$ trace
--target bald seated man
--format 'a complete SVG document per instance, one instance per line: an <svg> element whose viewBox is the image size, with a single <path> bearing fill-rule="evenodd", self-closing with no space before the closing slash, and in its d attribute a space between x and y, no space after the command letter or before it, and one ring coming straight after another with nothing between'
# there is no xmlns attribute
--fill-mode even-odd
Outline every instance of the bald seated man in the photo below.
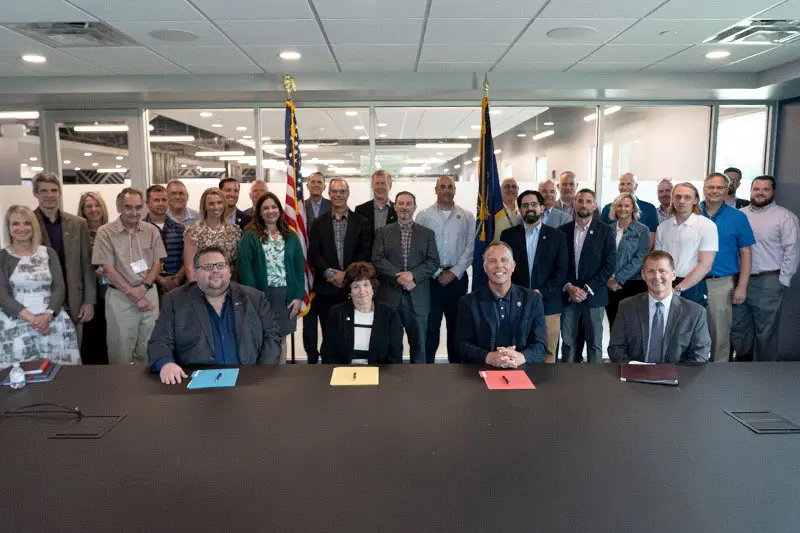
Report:
<svg viewBox="0 0 800 533"><path fill-rule="evenodd" d="M539 183L538 190L544 200L544 211L542 217L542 223L547 226L557 228L572 221L572 217L560 209L555 208L555 204L557 195L556 183L552 179L548 179Z"/></svg>
<svg viewBox="0 0 800 533"><path fill-rule="evenodd" d="M649 227L651 243L650 248L652 250L655 240L655 234L659 224L659 218L655 206L648 202L639 199L636 194L638 187L638 179L633 173L625 173L620 176L620 180L618 186L619 193L629 193L635 195L640 215L639 222ZM600 218L605 224L613 224L609 216L612 203L610 203L603 207Z"/></svg>

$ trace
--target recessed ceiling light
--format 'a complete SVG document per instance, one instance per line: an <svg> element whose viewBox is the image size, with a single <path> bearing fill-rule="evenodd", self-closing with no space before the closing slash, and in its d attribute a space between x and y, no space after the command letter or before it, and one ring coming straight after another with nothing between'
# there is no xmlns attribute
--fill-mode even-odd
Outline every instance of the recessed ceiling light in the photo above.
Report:
<svg viewBox="0 0 800 533"><path fill-rule="evenodd" d="M457 164L453 166L455 167L453 168L457 169L461 168L461 165L459 164Z"/></svg>
<svg viewBox="0 0 800 533"><path fill-rule="evenodd" d="M494 154L496 155L501 153L503 151L500 149L496 149L495 151L494 149Z"/></svg>
<svg viewBox="0 0 800 533"><path fill-rule="evenodd" d="M30 157L29 160L32 161L36 161L39 159L36 157Z"/></svg>
<svg viewBox="0 0 800 533"><path fill-rule="evenodd" d="M186 164L182 164L181 163L180 168L186 168L187 166Z"/></svg>
<svg viewBox="0 0 800 533"><path fill-rule="evenodd" d="M93 162L92 165L94 167L96 167L100 165L96 162Z"/></svg>
<svg viewBox="0 0 800 533"><path fill-rule="evenodd" d="M449 172L450 169L449 168L445 168L444 167L443 172Z"/></svg>
<svg viewBox="0 0 800 533"><path fill-rule="evenodd" d="M46 57L42 55L36 54L26 54L22 56L22 60L26 62L33 63L43 63L47 61Z"/></svg>
<svg viewBox="0 0 800 533"><path fill-rule="evenodd" d="M377 135L381 138L387 138L388 136L388 134L384 133Z"/></svg>
<svg viewBox="0 0 800 533"><path fill-rule="evenodd" d="M543 125L546 126L553 126L554 124L554 122L550 121L546 122L544 122Z"/></svg>
<svg viewBox="0 0 800 533"><path fill-rule="evenodd" d="M730 52L722 50L718 50L720 51L712 51L705 54L705 58L710 59L723 59L728 57L732 54Z"/></svg>
<svg viewBox="0 0 800 533"><path fill-rule="evenodd" d="M465 139L469 138L465 135L462 135L457 137L460 139Z"/></svg>
<svg viewBox="0 0 800 533"><path fill-rule="evenodd" d="M202 117L209 117L213 116L213 113L209 112L201 112L200 115Z"/></svg>
<svg viewBox="0 0 800 533"><path fill-rule="evenodd" d="M116 156L116 158L114 159L119 160L123 160L124 157L122 156Z"/></svg>
<svg viewBox="0 0 800 533"><path fill-rule="evenodd" d="M151 124L150 125L149 123L148 128L149 131L153 131L155 128L155 126Z"/></svg>
<svg viewBox="0 0 800 533"><path fill-rule="evenodd" d="M220 123L215 123L210 125L212 126L210 127L215 128L220 128L224 126Z"/></svg>
<svg viewBox="0 0 800 533"><path fill-rule="evenodd" d="M353 129L356 130L361 131L359 130L364 130L364 127L359 125L358 126L354 126Z"/></svg>
<svg viewBox="0 0 800 533"><path fill-rule="evenodd" d="M522 138L526 137L528 135L525 133L519 133L518 132L517 137Z"/></svg>
<svg viewBox="0 0 800 533"><path fill-rule="evenodd" d="M284 51L279 54L279 57L282 59L291 61L300 59L302 56L302 54L298 52L294 51Z"/></svg>
<svg viewBox="0 0 800 533"><path fill-rule="evenodd" d="M120 169L122 168L122 165L115 165L115 168Z"/></svg>
<svg viewBox="0 0 800 533"><path fill-rule="evenodd" d="M348 116L357 116L358 114L358 112L356 111L346 111L345 115Z"/></svg>
<svg viewBox="0 0 800 533"><path fill-rule="evenodd" d="M86 157L91 157L93 155L92 152L85 152L83 155Z"/></svg>
<svg viewBox="0 0 800 533"><path fill-rule="evenodd" d="M575 26L577 27L567 27L555 28L547 32L547 36L553 39L560 40L579 40L590 36L597 32L593 27L590 27Z"/></svg>
<svg viewBox="0 0 800 533"><path fill-rule="evenodd" d="M553 135L555 133L554 130L548 130L537 134L532 137L532 140L536 141Z"/></svg>
<svg viewBox="0 0 800 533"><path fill-rule="evenodd" d="M26 163L21 163L21 167L26 167L29 165Z"/></svg>
<svg viewBox="0 0 800 533"><path fill-rule="evenodd" d="M74 170L76 171L80 171L81 169L81 167L75 167Z"/></svg>
<svg viewBox="0 0 800 533"><path fill-rule="evenodd" d="M31 167L31 170L34 172L41 172L43 171L43 167L39 167L35 166L36 167Z"/></svg>
<svg viewBox="0 0 800 533"><path fill-rule="evenodd" d="M198 35L192 32L184 30L179 30L167 29L165 30L156 30L149 32L149 35L154 38L162 41L171 42L191 42L199 39Z"/></svg>
<svg viewBox="0 0 800 533"><path fill-rule="evenodd" d="M64 160L63 163L64 165L68 165L72 163L71 162L70 160Z"/></svg>
<svg viewBox="0 0 800 533"><path fill-rule="evenodd" d="M386 127L389 125L386 123L378 123L377 126L380 127Z"/></svg>
<svg viewBox="0 0 800 533"><path fill-rule="evenodd" d="M463 164L466 165L472 164L472 161L470 160L466 160L468 161L464 161Z"/></svg>
<svg viewBox="0 0 800 533"><path fill-rule="evenodd" d="M361 136L360 135L359 140L368 140L369 138L369 136Z"/></svg>
<svg viewBox="0 0 800 533"><path fill-rule="evenodd" d="M243 126L241 126L236 128L237 131L247 131L247 127Z"/></svg>
<svg viewBox="0 0 800 533"><path fill-rule="evenodd" d="M478 156L476 156L472 158L473 159L471 160L476 162L480 160L480 157Z"/></svg>
<svg viewBox="0 0 800 533"><path fill-rule="evenodd" d="M252 136L248 135L245 135L241 138L248 140L248 139L252 139Z"/></svg>

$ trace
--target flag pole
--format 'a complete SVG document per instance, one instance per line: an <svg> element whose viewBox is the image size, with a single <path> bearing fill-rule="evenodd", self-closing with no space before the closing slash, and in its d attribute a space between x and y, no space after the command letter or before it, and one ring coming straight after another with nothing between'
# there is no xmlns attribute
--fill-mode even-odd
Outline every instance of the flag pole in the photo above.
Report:
<svg viewBox="0 0 800 533"><path fill-rule="evenodd" d="M285 75L283 80L284 86L286 92L287 100L292 103L292 96L295 91L296 93L296 85L293 77L289 75ZM291 364L296 364L296 354L295 333L291 332Z"/></svg>

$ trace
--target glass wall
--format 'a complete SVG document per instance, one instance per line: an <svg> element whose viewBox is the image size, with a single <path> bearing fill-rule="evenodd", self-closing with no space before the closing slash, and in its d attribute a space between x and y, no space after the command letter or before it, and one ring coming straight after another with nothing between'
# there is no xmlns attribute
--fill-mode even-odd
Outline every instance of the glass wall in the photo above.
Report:
<svg viewBox="0 0 800 533"><path fill-rule="evenodd" d="M64 185L85 184L103 184L124 183L129 177L129 169L131 164L130 157L128 135L130 126L127 120L117 120L111 119L102 121L77 120L57 123L61 160L60 162Z"/></svg>
<svg viewBox="0 0 800 533"><path fill-rule="evenodd" d="M714 169L720 172L729 167L739 168L742 172L742 182L740 188L740 193L747 197L742 191L748 191L753 178L764 173L766 152L766 140L768 129L768 108L764 106L720 106L718 115L716 147Z"/></svg>
<svg viewBox="0 0 800 533"><path fill-rule="evenodd" d="M39 111L6 111L0 110L0 185L16 185L29 182L31 177L37 172L42 170L39 133Z"/></svg>

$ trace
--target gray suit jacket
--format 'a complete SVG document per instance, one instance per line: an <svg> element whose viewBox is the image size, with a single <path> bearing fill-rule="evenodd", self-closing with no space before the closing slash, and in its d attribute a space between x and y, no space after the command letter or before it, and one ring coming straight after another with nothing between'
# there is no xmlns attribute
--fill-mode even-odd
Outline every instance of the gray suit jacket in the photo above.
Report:
<svg viewBox="0 0 800 533"><path fill-rule="evenodd" d="M708 362L711 342L707 324L706 310L700 305L673 294L667 321L662 361L666 363ZM611 360L616 362L637 361L646 361L647 347L649 336L649 293L643 293L624 300L620 303L618 313L611 331L608 353Z"/></svg>
<svg viewBox="0 0 800 533"><path fill-rule="evenodd" d="M77 323L80 307L84 304L96 304L97 294L97 288L94 271L91 261L91 253L87 223L83 218L69 214L61 210L61 217L66 277L65 281L66 289L65 307L72 321ZM34 212L37 217L41 230L42 244L48 247L52 247L44 225L44 214L37 208Z"/></svg>
<svg viewBox="0 0 800 533"><path fill-rule="evenodd" d="M205 296L196 283L192 282L173 290L164 297L163 307L148 343L148 361L150 366L160 359L183 365L213 364L214 348ZM280 358L281 340L272 312L266 298L262 292L231 281L230 292L234 309L239 358L242 364L277 364Z"/></svg>
<svg viewBox="0 0 800 533"><path fill-rule="evenodd" d="M376 232L372 252L372 262L378 274L380 283L377 298L388 305L394 310L398 308L404 288L396 281L396 275L404 270L400 228L397 222L383 227ZM430 310L430 302L429 285L431 277L439 269L440 261L435 241L434 231L413 222L410 251L407 270L411 272L416 286L410 293L415 312L419 314L427 314Z"/></svg>
<svg viewBox="0 0 800 533"><path fill-rule="evenodd" d="M546 225L550 227L557 228L570 222L573 220L573 217L554 205L551 209L550 213L547 220Z"/></svg>
<svg viewBox="0 0 800 533"><path fill-rule="evenodd" d="M306 198L305 203L306 213L308 224L308 231L310 231L310 228L315 218L312 207L311 200ZM323 197L320 202L320 208L319 213L316 218L326 213L330 212L331 208L331 201L328 199Z"/></svg>

